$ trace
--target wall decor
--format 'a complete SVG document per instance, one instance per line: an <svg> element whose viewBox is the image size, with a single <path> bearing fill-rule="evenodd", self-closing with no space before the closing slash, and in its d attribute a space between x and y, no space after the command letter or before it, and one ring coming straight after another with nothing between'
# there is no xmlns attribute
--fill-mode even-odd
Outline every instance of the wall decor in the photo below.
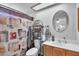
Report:
<svg viewBox="0 0 79 59"><path fill-rule="evenodd" d="M21 19L18 18L8 17L8 26L11 28L15 28L19 26L21 22Z"/></svg>
<svg viewBox="0 0 79 59"><path fill-rule="evenodd" d="M5 51L6 52L5 48L6 47L1 44L0 47L0 55L4 55Z"/></svg>
<svg viewBox="0 0 79 59"><path fill-rule="evenodd" d="M8 51L15 52L19 50L20 50L20 46L18 40L17 42L13 42L8 44Z"/></svg>
<svg viewBox="0 0 79 59"><path fill-rule="evenodd" d="M7 25L7 17L0 15L0 24L5 25Z"/></svg>
<svg viewBox="0 0 79 59"><path fill-rule="evenodd" d="M16 39L17 35L16 36L16 32L10 32L10 40Z"/></svg>
<svg viewBox="0 0 79 59"><path fill-rule="evenodd" d="M13 21L12 17L9 17L8 20L8 26L9 28L13 28Z"/></svg>
<svg viewBox="0 0 79 59"><path fill-rule="evenodd" d="M23 36L22 34L22 32L23 34L22 29L18 29L18 34L19 40L22 40Z"/></svg>
<svg viewBox="0 0 79 59"><path fill-rule="evenodd" d="M22 37L25 38L26 38L27 34L26 36L26 30L23 30L22 33Z"/></svg>
<svg viewBox="0 0 79 59"><path fill-rule="evenodd" d="M23 49L24 47L26 49L27 48L27 44L26 40L23 40L21 45Z"/></svg>
<svg viewBox="0 0 79 59"><path fill-rule="evenodd" d="M21 25L21 19L17 18L14 18L14 27L17 27Z"/></svg>
<svg viewBox="0 0 79 59"><path fill-rule="evenodd" d="M8 42L8 31L0 31L0 42Z"/></svg>

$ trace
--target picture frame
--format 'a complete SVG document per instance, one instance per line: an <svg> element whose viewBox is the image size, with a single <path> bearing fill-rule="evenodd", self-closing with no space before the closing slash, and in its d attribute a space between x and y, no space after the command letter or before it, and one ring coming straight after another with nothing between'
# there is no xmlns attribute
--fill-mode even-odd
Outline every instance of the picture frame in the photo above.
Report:
<svg viewBox="0 0 79 59"><path fill-rule="evenodd" d="M16 51L20 50L20 46L18 41L16 42L12 42L8 44L8 51L12 52L16 52Z"/></svg>
<svg viewBox="0 0 79 59"><path fill-rule="evenodd" d="M25 38L26 38L27 34L26 36L26 30L22 30L22 37Z"/></svg>
<svg viewBox="0 0 79 59"><path fill-rule="evenodd" d="M10 32L10 40L13 40L17 38L17 36L16 32Z"/></svg>
<svg viewBox="0 0 79 59"><path fill-rule="evenodd" d="M21 19L12 17L8 17L8 27L11 28L16 28L20 25L21 21Z"/></svg>
<svg viewBox="0 0 79 59"><path fill-rule="evenodd" d="M0 56L3 56L5 54L6 50L4 45L2 44L0 44Z"/></svg>
<svg viewBox="0 0 79 59"><path fill-rule="evenodd" d="M22 29L18 29L18 36L19 40L22 40L23 36L22 34L22 32L23 34Z"/></svg>
<svg viewBox="0 0 79 59"><path fill-rule="evenodd" d="M2 15L0 15L0 24L3 25L7 25L7 17Z"/></svg>
<svg viewBox="0 0 79 59"><path fill-rule="evenodd" d="M0 42L8 42L8 31L0 31Z"/></svg>

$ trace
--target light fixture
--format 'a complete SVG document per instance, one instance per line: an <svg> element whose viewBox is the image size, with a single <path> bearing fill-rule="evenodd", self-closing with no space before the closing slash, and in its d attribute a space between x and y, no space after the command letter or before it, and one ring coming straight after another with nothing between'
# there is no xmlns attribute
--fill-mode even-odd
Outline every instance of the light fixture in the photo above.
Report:
<svg viewBox="0 0 79 59"><path fill-rule="evenodd" d="M57 3L39 3L32 7L33 10L38 11L42 9L46 8L52 5L55 5Z"/></svg>

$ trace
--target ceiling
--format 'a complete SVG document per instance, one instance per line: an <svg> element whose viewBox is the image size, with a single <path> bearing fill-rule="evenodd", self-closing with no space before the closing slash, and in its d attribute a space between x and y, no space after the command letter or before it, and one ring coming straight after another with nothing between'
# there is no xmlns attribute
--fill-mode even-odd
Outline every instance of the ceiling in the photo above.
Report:
<svg viewBox="0 0 79 59"><path fill-rule="evenodd" d="M39 3L3 3L1 4L14 9L22 12L29 15L30 16L34 16L36 12L30 8L34 6Z"/></svg>
<svg viewBox="0 0 79 59"><path fill-rule="evenodd" d="M38 11L34 11L32 7L33 7L38 4L40 3L0 3L3 5L11 8L17 10L26 14L30 16L34 17L37 12ZM42 3L41 6L37 6L37 9L44 7L44 6L48 6L47 9L50 5L50 7L55 5L59 5L55 3L48 4L50 3L44 3L46 4ZM43 10L47 8L42 8L44 9L40 9Z"/></svg>

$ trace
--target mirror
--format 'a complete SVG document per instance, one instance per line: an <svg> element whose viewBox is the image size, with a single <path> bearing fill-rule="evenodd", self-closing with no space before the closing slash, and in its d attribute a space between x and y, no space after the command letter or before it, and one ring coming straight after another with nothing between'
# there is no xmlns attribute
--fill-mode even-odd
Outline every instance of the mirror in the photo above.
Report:
<svg viewBox="0 0 79 59"><path fill-rule="evenodd" d="M65 11L61 10L60 10L56 12L53 17L53 25L54 29L58 32L61 32L67 29L68 25L68 19L69 21L68 15Z"/></svg>

